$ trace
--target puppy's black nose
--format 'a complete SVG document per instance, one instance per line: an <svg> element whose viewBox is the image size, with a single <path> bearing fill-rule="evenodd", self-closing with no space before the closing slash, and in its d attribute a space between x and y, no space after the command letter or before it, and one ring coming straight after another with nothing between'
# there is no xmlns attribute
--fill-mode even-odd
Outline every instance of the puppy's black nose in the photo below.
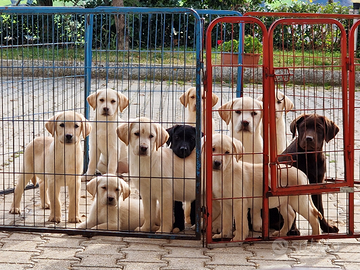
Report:
<svg viewBox="0 0 360 270"><path fill-rule="evenodd" d="M66 134L65 137L67 141L71 141L73 137L73 135L71 134Z"/></svg>
<svg viewBox="0 0 360 270"><path fill-rule="evenodd" d="M141 153L145 153L147 151L148 147L144 146L140 146L140 151Z"/></svg>
<svg viewBox="0 0 360 270"><path fill-rule="evenodd" d="M306 141L308 142L312 142L314 138L312 137L314 136L306 136Z"/></svg>
<svg viewBox="0 0 360 270"><path fill-rule="evenodd" d="M242 125L245 127L248 127L249 126L249 122L247 121L242 121Z"/></svg>
<svg viewBox="0 0 360 270"><path fill-rule="evenodd" d="M185 152L188 150L188 147L184 146L181 146L180 149L180 151Z"/></svg>
<svg viewBox="0 0 360 270"><path fill-rule="evenodd" d="M109 108L108 107L104 107L103 110L104 112L108 112L109 110Z"/></svg>
<svg viewBox="0 0 360 270"><path fill-rule="evenodd" d="M216 161L213 161L213 169L220 169L222 162L218 160L214 160Z"/></svg>
<svg viewBox="0 0 360 270"><path fill-rule="evenodd" d="M112 197L108 197L108 202L110 203L114 201L114 198Z"/></svg>

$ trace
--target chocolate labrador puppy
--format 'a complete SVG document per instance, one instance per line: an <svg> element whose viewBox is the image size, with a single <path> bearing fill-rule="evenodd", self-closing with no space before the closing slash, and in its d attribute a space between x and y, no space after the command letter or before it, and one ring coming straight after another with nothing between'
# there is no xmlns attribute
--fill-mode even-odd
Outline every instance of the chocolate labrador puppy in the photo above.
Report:
<svg viewBox="0 0 360 270"><path fill-rule="evenodd" d="M282 163L286 161L290 163L305 173L308 177L310 183L323 183L326 170L326 165L325 156L322 150L324 142L328 142L335 137L339 130L339 127L332 121L327 118L327 117L315 114L303 114L296 118L289 126L294 138L297 130L298 137L286 148L282 154L278 156L278 161ZM324 218L320 221L320 225L323 232L328 233L336 233L340 230L335 226L329 225L325 218L321 194L313 194L312 197L314 204L323 216ZM270 225L282 219L276 213L278 209L270 209ZM295 222L287 235L300 235Z"/></svg>

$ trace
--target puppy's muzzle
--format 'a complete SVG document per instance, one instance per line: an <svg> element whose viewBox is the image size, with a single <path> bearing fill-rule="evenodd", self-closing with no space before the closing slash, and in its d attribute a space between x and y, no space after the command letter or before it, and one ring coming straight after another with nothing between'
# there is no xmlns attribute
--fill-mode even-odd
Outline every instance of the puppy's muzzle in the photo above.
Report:
<svg viewBox="0 0 360 270"><path fill-rule="evenodd" d="M250 131L249 125L250 125L249 121L243 120L245 121L241 121L241 130L244 131Z"/></svg>
<svg viewBox="0 0 360 270"><path fill-rule="evenodd" d="M222 162L218 160L214 160L213 163L213 170L221 170L222 168Z"/></svg>
<svg viewBox="0 0 360 270"><path fill-rule="evenodd" d="M65 137L65 143L73 143L73 135L71 134L66 134Z"/></svg>
<svg viewBox="0 0 360 270"><path fill-rule="evenodd" d="M103 110L103 111L102 115L107 116L109 116L109 108L108 107L104 107Z"/></svg>
<svg viewBox="0 0 360 270"><path fill-rule="evenodd" d="M189 156L190 154L189 148L186 146L182 146L179 148L180 155L179 157L181 158L185 158Z"/></svg>
<svg viewBox="0 0 360 270"><path fill-rule="evenodd" d="M114 197L108 196L107 199L107 204L110 205L115 205L116 203L116 201Z"/></svg>
<svg viewBox="0 0 360 270"><path fill-rule="evenodd" d="M148 147L144 145L143 145L139 147L139 155L147 155Z"/></svg>

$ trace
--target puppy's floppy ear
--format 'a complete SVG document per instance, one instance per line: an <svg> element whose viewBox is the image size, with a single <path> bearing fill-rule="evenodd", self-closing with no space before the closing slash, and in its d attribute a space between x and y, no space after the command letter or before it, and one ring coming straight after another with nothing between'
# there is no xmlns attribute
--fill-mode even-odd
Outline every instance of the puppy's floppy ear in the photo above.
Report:
<svg viewBox="0 0 360 270"><path fill-rule="evenodd" d="M325 141L328 142L336 136L336 135L339 131L339 127L332 121L326 117L324 117L325 129Z"/></svg>
<svg viewBox="0 0 360 270"><path fill-rule="evenodd" d="M128 197L130 196L130 188L129 186L122 178L118 178L119 182L119 186L121 187L122 193L123 201Z"/></svg>
<svg viewBox="0 0 360 270"><path fill-rule="evenodd" d="M294 105L292 101L291 101L286 95L284 99L285 105L285 112L289 112L292 108L293 110Z"/></svg>
<svg viewBox="0 0 360 270"><path fill-rule="evenodd" d="M244 151L244 148L242 142L240 140L233 138L232 137L232 141L233 147L235 151L233 151L234 154L238 154L236 155L235 156L236 160L239 161L237 160L241 159L242 155Z"/></svg>
<svg viewBox="0 0 360 270"><path fill-rule="evenodd" d="M82 125L82 130L83 138L85 138L91 133L92 127L90 123L85 117L81 115L82 121L81 119Z"/></svg>
<svg viewBox="0 0 360 270"><path fill-rule="evenodd" d="M97 106L97 100L96 100L99 93L98 91L92 94L87 97L87 100L90 106L95 110Z"/></svg>
<svg viewBox="0 0 360 270"><path fill-rule="evenodd" d="M230 123L231 119L232 112L230 110L232 109L234 101L229 101L231 102L228 102L219 107L218 112L221 118L225 121L227 125Z"/></svg>
<svg viewBox="0 0 360 270"><path fill-rule="evenodd" d="M169 147L170 146L173 138L174 131L175 129L178 125L174 125L176 126L171 127L165 130L168 132L169 136L169 137L166 143Z"/></svg>
<svg viewBox="0 0 360 270"><path fill-rule="evenodd" d="M185 107L187 107L188 102L189 98L190 91L193 89L191 88L189 89L184 93L181 95L179 99L180 99L181 104Z"/></svg>
<svg viewBox="0 0 360 270"><path fill-rule="evenodd" d="M93 178L92 180L88 182L86 187L88 192L93 196L94 199L95 196L97 191L97 187L98 177Z"/></svg>
<svg viewBox="0 0 360 270"><path fill-rule="evenodd" d="M290 130L293 135L293 139L295 137L296 133L297 126L306 118L306 115L302 114L304 115L301 115L294 119L290 125Z"/></svg>
<svg viewBox="0 0 360 270"><path fill-rule="evenodd" d="M56 115L52 117L45 123L45 127L48 131L54 138L55 134L56 121L59 115L60 114L56 114Z"/></svg>
<svg viewBox="0 0 360 270"><path fill-rule="evenodd" d="M263 102L263 95L261 95L257 97L256 100Z"/></svg>
<svg viewBox="0 0 360 270"><path fill-rule="evenodd" d="M127 97L121 93L118 92L117 94L118 96L118 106L121 113L125 108L127 108L129 104L129 101Z"/></svg>
<svg viewBox="0 0 360 270"><path fill-rule="evenodd" d="M212 107L214 107L217 103L219 99L219 98L216 94L212 93Z"/></svg>
<svg viewBox="0 0 360 270"><path fill-rule="evenodd" d="M158 124L156 123L152 123L152 127L155 128L156 133L156 135L157 133L155 142L156 144L156 151L160 147L166 143L169 137L169 135L167 131Z"/></svg>
<svg viewBox="0 0 360 270"><path fill-rule="evenodd" d="M120 140L123 141L127 146L129 143L129 137L130 123L121 123L117 128L117 134Z"/></svg>

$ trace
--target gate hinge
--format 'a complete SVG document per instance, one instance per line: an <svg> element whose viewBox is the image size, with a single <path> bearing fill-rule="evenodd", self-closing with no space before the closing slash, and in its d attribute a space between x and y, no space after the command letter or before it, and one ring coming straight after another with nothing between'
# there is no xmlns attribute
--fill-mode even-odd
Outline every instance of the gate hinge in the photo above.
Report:
<svg viewBox="0 0 360 270"><path fill-rule="evenodd" d="M275 77L275 74L274 73L272 74L269 73L269 68L266 67L264 70L266 79L268 77Z"/></svg>
<svg viewBox="0 0 360 270"><path fill-rule="evenodd" d="M350 59L347 55L346 60L346 70L350 70Z"/></svg>
<svg viewBox="0 0 360 270"><path fill-rule="evenodd" d="M340 192L343 193L354 193L354 187L340 187Z"/></svg>

